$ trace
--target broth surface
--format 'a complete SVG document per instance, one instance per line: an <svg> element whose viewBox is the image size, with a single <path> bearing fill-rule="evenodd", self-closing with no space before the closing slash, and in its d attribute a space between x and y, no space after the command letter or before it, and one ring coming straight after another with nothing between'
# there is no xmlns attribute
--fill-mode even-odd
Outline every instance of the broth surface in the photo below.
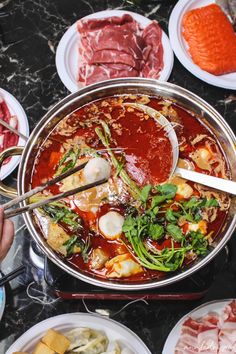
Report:
<svg viewBox="0 0 236 354"><path fill-rule="evenodd" d="M64 254L69 262L85 272L99 277L114 278L127 281L137 281L166 276L165 272L145 267L130 243L125 232L115 239L107 239L99 228L99 219L110 212L115 212L126 219L130 215L137 219L137 211L141 215L147 211L156 196L156 186L167 182L177 187L174 197L167 199L167 204L158 206L159 219L153 223L160 223L165 228L170 223L178 228L187 239L192 232L202 234L210 246L221 230L225 221L230 201L227 195L175 177L168 182L172 164L172 151L170 141L158 122L143 112L128 106L123 106L124 102L136 102L145 104L161 112L173 124L178 138L180 163L183 167L224 178L229 178L229 171L218 141L197 117L173 102L154 97L128 95L124 96L110 97L87 104L63 119L52 132L39 151L32 174L32 189L55 176L64 165L69 158L61 162L72 150L79 149L75 164L80 164L98 155L111 163L112 173L108 184L90 190L82 195L73 196L64 201L67 207L73 214L70 218L77 220L74 214L78 216L82 227L75 232L71 225L63 221L52 213L38 210L35 214L35 219L45 237L50 239L50 224L57 224L67 236L62 235L66 241L57 249L55 245L55 234L52 245L54 249L60 253L64 252L64 245L68 246L68 237L78 236L81 249L89 242L86 257L81 250L71 254ZM156 253L164 249L179 249L184 244L166 232L160 239L150 238L148 234L141 240L151 256L156 257ZM187 201L194 197L197 201L205 200L216 201L215 205L201 209L193 222L178 215ZM127 184L123 180L121 171L125 171L140 190L147 185L152 185L150 202L142 203L136 200ZM81 172L46 190L42 196L59 193L83 184L83 176ZM119 169L115 168L110 152L98 136L96 129L100 129L109 141L109 146L119 164ZM184 267L202 255L192 250L187 252L179 267ZM175 214L175 220L160 220L169 207ZM98 256L106 259L102 267L95 268L91 266ZM119 268L130 267L130 274ZM104 122L110 128L107 137ZM132 207L136 210L132 215Z"/></svg>

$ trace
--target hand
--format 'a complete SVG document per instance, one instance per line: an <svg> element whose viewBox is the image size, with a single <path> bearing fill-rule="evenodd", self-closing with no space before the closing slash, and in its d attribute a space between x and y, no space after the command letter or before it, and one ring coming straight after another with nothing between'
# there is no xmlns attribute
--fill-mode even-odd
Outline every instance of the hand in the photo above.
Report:
<svg viewBox="0 0 236 354"><path fill-rule="evenodd" d="M12 221L8 219L4 219L4 212L2 208L0 208L0 262L4 259L8 252L13 242L14 236L14 225Z"/></svg>

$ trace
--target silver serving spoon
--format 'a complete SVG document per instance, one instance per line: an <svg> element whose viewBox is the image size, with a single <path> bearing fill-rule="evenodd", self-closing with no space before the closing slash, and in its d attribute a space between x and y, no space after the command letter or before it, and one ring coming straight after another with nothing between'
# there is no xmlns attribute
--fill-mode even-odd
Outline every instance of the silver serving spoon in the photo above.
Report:
<svg viewBox="0 0 236 354"><path fill-rule="evenodd" d="M157 121L163 128L166 132L168 136L172 146L173 154L173 158L171 171L170 176L176 175L183 178L188 180L194 182L213 188L229 193L229 194L236 195L236 182L217 177L211 176L205 174L182 168L177 167L178 162L179 158L179 149L178 140L174 129L171 123L161 113L154 109L145 105L136 103L130 103L126 102L128 103L123 103L123 105L135 108L142 111Z"/></svg>

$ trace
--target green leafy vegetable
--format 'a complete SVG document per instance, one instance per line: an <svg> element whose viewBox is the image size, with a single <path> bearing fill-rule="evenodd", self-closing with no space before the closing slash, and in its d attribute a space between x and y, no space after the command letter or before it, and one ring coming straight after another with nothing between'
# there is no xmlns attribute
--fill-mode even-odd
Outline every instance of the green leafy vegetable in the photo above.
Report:
<svg viewBox="0 0 236 354"><path fill-rule="evenodd" d="M162 238L162 237L164 233L164 227L162 225L156 224L150 224L148 228L148 234L153 240L157 240L161 238Z"/></svg>
<svg viewBox="0 0 236 354"><path fill-rule="evenodd" d="M66 153L64 155L60 161L58 167L56 171L55 176L62 174L75 167L77 161L80 153L80 149L76 148L78 149L71 149Z"/></svg>
<svg viewBox="0 0 236 354"><path fill-rule="evenodd" d="M145 206L145 210L140 213L136 208L136 212L132 211L125 219L123 227L123 231L127 239L130 243L139 262L143 266L149 269L158 270L166 272L175 271L181 267L187 253L192 252L200 256L204 256L208 251L208 242L204 235L199 231L195 232L190 232L184 235L182 230L178 223L180 219L182 223L189 222L196 222L202 220L201 212L205 208L218 206L217 200L211 198L210 200L193 197L188 201L178 202L173 200L177 190L177 186L170 184L165 184L155 187L157 194L151 194L152 187L148 185L141 190L142 200ZM147 239L154 240L158 242L166 236L169 234L172 246L159 250ZM177 248L175 242L180 243Z"/></svg>
<svg viewBox="0 0 236 354"><path fill-rule="evenodd" d="M168 224L166 228L167 232L171 235L176 242L181 242L184 236L180 227L176 225L172 224Z"/></svg>
<svg viewBox="0 0 236 354"><path fill-rule="evenodd" d="M141 201L144 203L146 203L148 199L150 191L151 191L152 187L152 186L153 185L149 184L145 186L144 186L141 191L140 198L141 196Z"/></svg>
<svg viewBox="0 0 236 354"><path fill-rule="evenodd" d="M156 189L160 194L164 196L168 196L167 200L168 199L174 198L174 197L176 194L177 190L177 186L173 184L171 184L165 183L167 184L159 185L157 186Z"/></svg>
<svg viewBox="0 0 236 354"><path fill-rule="evenodd" d="M179 214L174 212L172 209L168 209L165 214L165 216L166 220L172 223L176 223L178 219ZM178 216L175 215L177 214Z"/></svg>
<svg viewBox="0 0 236 354"><path fill-rule="evenodd" d="M64 243L64 246L66 246L67 256L69 256L75 253L79 253L78 252L82 255L84 262L88 262L88 250L90 246L90 242L89 237L85 243L82 240L78 239L78 236L74 235L69 240Z"/></svg>
<svg viewBox="0 0 236 354"><path fill-rule="evenodd" d="M77 214L73 212L65 205L59 202L59 206L52 203L48 204L43 206L42 208L46 214L48 214L53 220L56 223L61 221L69 226L73 232L77 231L82 228L81 221L81 220Z"/></svg>
<svg viewBox="0 0 236 354"><path fill-rule="evenodd" d="M194 232L195 231L191 231L189 234L190 239L191 237L191 242L193 250L195 251L197 255L206 255L208 251L208 244L207 240L204 236L200 231Z"/></svg>
<svg viewBox="0 0 236 354"><path fill-rule="evenodd" d="M108 126L104 121L102 125L104 131L104 135L102 131L99 127L95 127L95 131L102 143L107 149L107 151L115 168L119 171L119 174L124 183L129 187L130 191L134 198L140 200L141 198L141 194L140 190L136 184L129 176L114 154L110 147L109 141L110 135L110 131Z"/></svg>

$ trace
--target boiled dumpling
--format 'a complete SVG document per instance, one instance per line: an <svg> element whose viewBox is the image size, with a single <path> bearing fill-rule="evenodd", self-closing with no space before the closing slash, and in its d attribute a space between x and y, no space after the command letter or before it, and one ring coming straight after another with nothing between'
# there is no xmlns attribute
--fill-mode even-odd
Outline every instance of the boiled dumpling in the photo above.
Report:
<svg viewBox="0 0 236 354"><path fill-rule="evenodd" d="M86 354L99 354L107 350L108 346L108 341L109 343L107 336L103 332L88 328L78 328L66 333L66 337L70 340L71 344L69 348L69 352L75 353Z"/></svg>
<svg viewBox="0 0 236 354"><path fill-rule="evenodd" d="M119 255L106 262L105 266L108 270L106 276L110 278L117 278L126 277L140 273L144 270L142 268L137 262L134 261L129 253Z"/></svg>

